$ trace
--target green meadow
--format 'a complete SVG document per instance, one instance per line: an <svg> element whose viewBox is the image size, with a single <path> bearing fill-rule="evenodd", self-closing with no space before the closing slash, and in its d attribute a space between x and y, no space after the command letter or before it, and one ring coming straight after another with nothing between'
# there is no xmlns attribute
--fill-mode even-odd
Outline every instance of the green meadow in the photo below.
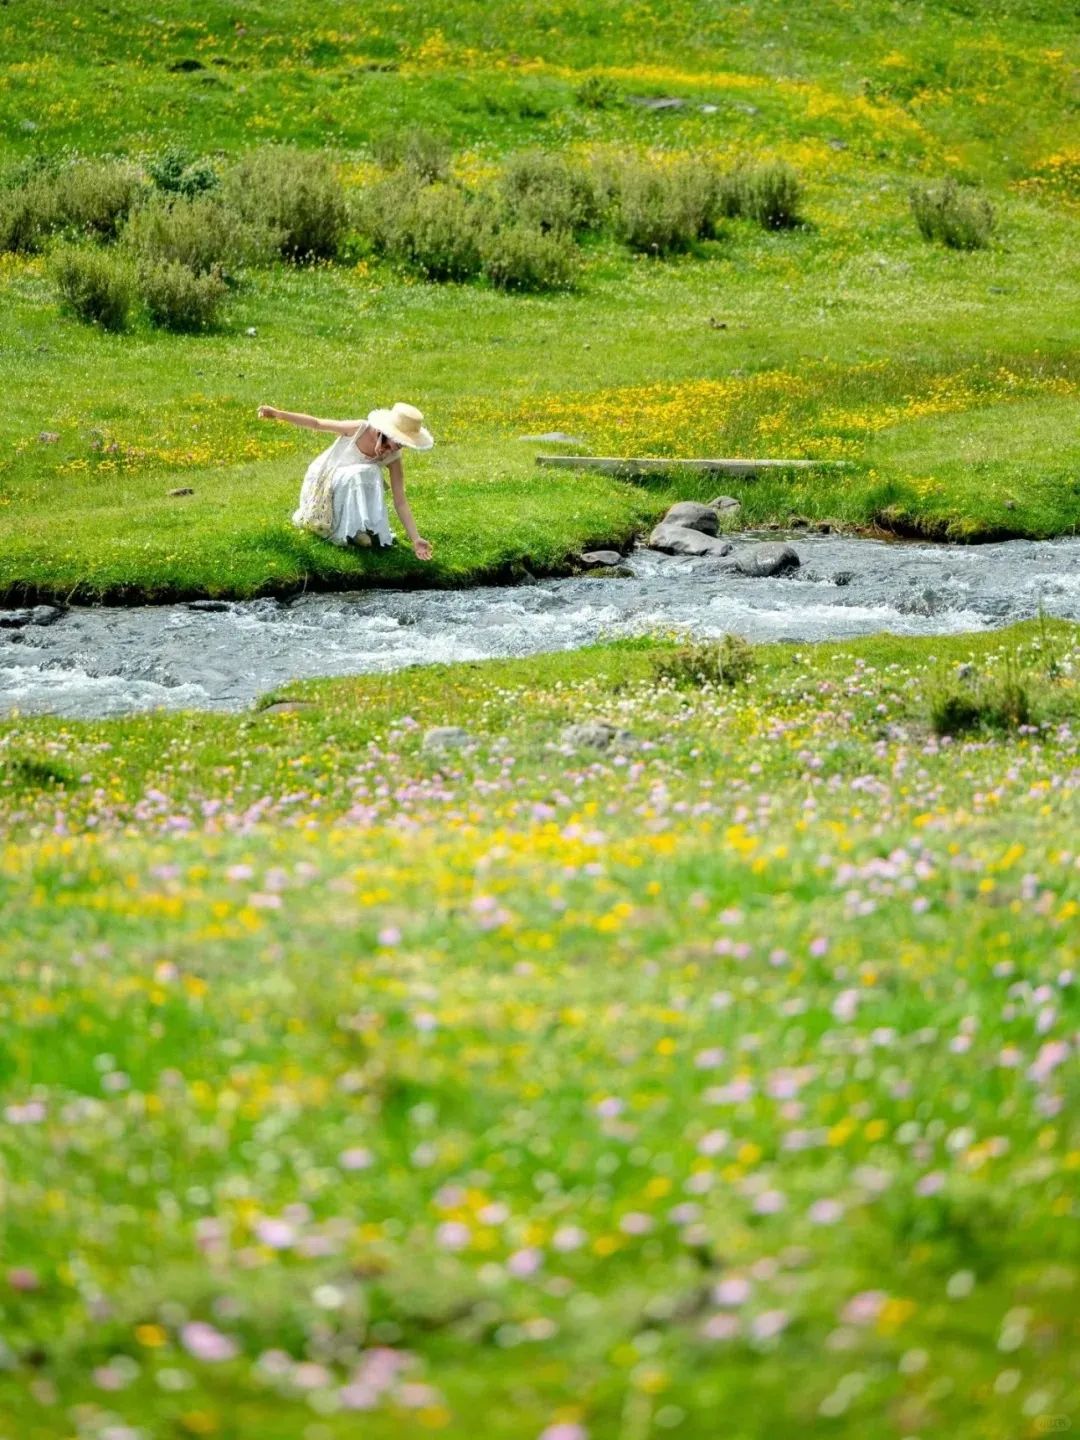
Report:
<svg viewBox="0 0 1080 1440"><path fill-rule="evenodd" d="M329 154L352 216L335 260L247 268L212 327L183 336L136 318L122 335L79 322L59 300L42 252L0 256L0 372L7 397L0 423L0 591L10 600L177 597L385 583L459 584L479 576L559 568L581 545L638 534L673 499L695 493L684 481L644 493L616 482L539 474L527 435L557 430L577 437L584 453L841 459L798 484L733 484L748 523L784 523L792 517L964 540L1074 533L1080 513L1076 425L1080 153L1070 139L1077 106L1075 36L1067 6L969 7L819 6L799 17L776 5L658 7L590 4L556 7L429 6L367 18L348 5L295 6L286 25L270 6L177 8L160 17L135 6L10 8L1 20L0 103L10 186L33 157L122 155L144 166L172 145L221 168L255 147L286 143ZM435 135L451 155L453 183L481 197L518 153L789 165L803 189L800 225L771 232L737 217L670 259L635 252L604 231L583 237L573 289L545 295L506 294L485 281L437 284L370 250L363 225L378 181L407 201L418 180L385 164L396 136ZM345 419L400 398L422 405L439 445L407 466L410 499L436 560L338 553L289 525L304 467L323 445L318 435L255 420L258 403ZM909 188L949 175L978 188L997 215L989 247L966 252L922 240L909 209Z"/></svg>
<svg viewBox="0 0 1080 1440"><path fill-rule="evenodd" d="M1035 1440L1080 1422L1077 1064L1080 939L1080 625L1040 620L981 635L710 650L661 635L563 654L288 685L245 714L155 713L99 722L7 715L0 724L0 1440L335 1440L432 1435L500 1440L826 1440ZM568 570L582 547L630 543L676 499L737 495L740 527L811 525L963 541L1075 534L1080 520L1080 158L1075 7L1052 0L687 3L317 4L12 4L0 6L0 236L31 188L40 207L71 166L130 161L145 205L168 153L215 177L266 145L324 157L348 217L329 256L237 264L214 322L175 334L138 304L120 331L84 322L56 290L56 256L74 240L105 266L128 253L125 232L90 240L57 223L0 255L0 603L168 600L366 586L452 586ZM721 213L673 253L636 249L609 216L572 240L572 282L539 294L506 292L492 276L439 283L380 241L378 224L427 183L399 157L402 142L443 156L453 203L481 214L525 151L604 173L736 174L782 164L801 186L796 225ZM333 549L290 526L303 469L328 438L255 418L258 404L349 419L399 399L420 405L438 444L406 462L409 500L436 558ZM601 455L778 457L823 462L750 480L620 479L537 468L541 449ZM994 211L988 243L960 250L921 237L908 192L950 177Z"/></svg>

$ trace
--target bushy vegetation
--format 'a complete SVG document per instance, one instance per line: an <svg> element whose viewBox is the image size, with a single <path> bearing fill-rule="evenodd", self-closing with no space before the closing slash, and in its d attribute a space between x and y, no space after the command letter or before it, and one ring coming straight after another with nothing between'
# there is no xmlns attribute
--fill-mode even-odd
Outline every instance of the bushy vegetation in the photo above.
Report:
<svg viewBox="0 0 1080 1440"><path fill-rule="evenodd" d="M990 201L972 188L959 186L950 176L937 186L914 186L910 192L910 206L919 230L925 240L941 243L951 248L962 250L982 249L988 247L996 225L996 213Z"/></svg>
<svg viewBox="0 0 1080 1440"><path fill-rule="evenodd" d="M594 227L601 218L595 182L586 167L554 153L539 151L526 151L510 157L500 177L500 196L505 210L515 221L536 227L545 232L560 231L575 235Z"/></svg>
<svg viewBox="0 0 1080 1440"><path fill-rule="evenodd" d="M727 633L719 641L699 640L690 641L669 652L660 653L653 668L657 679L671 684L678 688L710 686L733 686L747 680L754 671L754 651L739 635Z"/></svg>
<svg viewBox="0 0 1080 1440"><path fill-rule="evenodd" d="M802 185L790 167L782 163L749 169L726 178L718 185L717 198L721 213L740 213L755 221L766 230L788 229L801 222L800 207L803 197ZM737 212L731 209L735 194L739 196Z"/></svg>
<svg viewBox="0 0 1080 1440"><path fill-rule="evenodd" d="M174 260L146 262L139 270L138 288L151 322L156 326L178 332L194 332L210 328L218 318L221 306L228 293L228 287L219 270L212 268L202 273L195 273L187 266Z"/></svg>
<svg viewBox="0 0 1080 1440"><path fill-rule="evenodd" d="M323 258L332 259L338 254L348 223L347 201L330 155L320 151L305 151L289 146L268 146L243 154L222 176L221 193L229 208L252 226L277 232L280 253L287 259L301 262Z"/></svg>
<svg viewBox="0 0 1080 1440"><path fill-rule="evenodd" d="M561 230L546 231L526 222L517 222L503 226L486 236L482 243L482 269L496 288L511 291L547 291L571 288L578 270L578 254L569 235Z"/></svg>
<svg viewBox="0 0 1080 1440"><path fill-rule="evenodd" d="M999 671L984 674L969 662L965 662L954 676L938 682L932 692L930 702L930 720L934 733L941 736L958 736L982 730L1008 732L1033 724L1035 719L1032 692L1032 676L1021 673L1014 661L1008 658Z"/></svg>
<svg viewBox="0 0 1080 1440"><path fill-rule="evenodd" d="M179 195L188 199L216 188L221 179L209 158L194 155L187 147L174 145L168 147L158 154L149 158L146 164L147 173L159 190L171 195Z"/></svg>
<svg viewBox="0 0 1080 1440"><path fill-rule="evenodd" d="M616 233L633 249L658 255L664 255L686 250L697 240L711 233L716 189L715 175L708 162L691 160L665 165L653 164L643 161L626 161L618 176L616 197L617 207L615 223Z"/></svg>
<svg viewBox="0 0 1080 1440"><path fill-rule="evenodd" d="M140 172L132 163L120 160L94 160L75 158L59 166L31 166L0 192L0 250L30 252L43 249L49 237L63 232L71 240L82 238L104 241L113 241L145 188Z"/></svg>
<svg viewBox="0 0 1080 1440"><path fill-rule="evenodd" d="M281 249L283 231L274 228L263 218L242 218L216 195L203 194L189 197L158 195L134 212L123 233L123 245L143 262L179 263L200 276L218 268L225 276L232 276L245 265L268 264Z"/></svg>
<svg viewBox="0 0 1080 1440"><path fill-rule="evenodd" d="M449 179L453 149L446 135L420 127L411 127L404 130L395 129L377 138L372 146L375 159L385 170L398 170L424 185Z"/></svg>
<svg viewBox="0 0 1080 1440"><path fill-rule="evenodd" d="M383 192L385 209L376 224L387 253L408 263L431 281L464 281L479 275L482 263L482 247L488 223L486 210L460 187L443 181L401 195L391 187Z"/></svg>
<svg viewBox="0 0 1080 1440"><path fill-rule="evenodd" d="M89 246L63 245L51 252L49 263L50 272L62 301L79 320L101 326L105 330L120 331L126 328L136 292L134 267L123 257L113 252Z"/></svg>

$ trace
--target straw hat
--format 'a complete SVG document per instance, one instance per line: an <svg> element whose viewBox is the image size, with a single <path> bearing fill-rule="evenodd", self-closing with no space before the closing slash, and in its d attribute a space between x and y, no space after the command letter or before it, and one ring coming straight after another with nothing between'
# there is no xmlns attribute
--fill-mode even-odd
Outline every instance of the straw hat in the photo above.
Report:
<svg viewBox="0 0 1080 1440"><path fill-rule="evenodd" d="M433 436L422 426L423 416L420 410L409 404L396 402L391 409L375 409L366 417L369 424L400 444L416 450L429 450L434 444Z"/></svg>

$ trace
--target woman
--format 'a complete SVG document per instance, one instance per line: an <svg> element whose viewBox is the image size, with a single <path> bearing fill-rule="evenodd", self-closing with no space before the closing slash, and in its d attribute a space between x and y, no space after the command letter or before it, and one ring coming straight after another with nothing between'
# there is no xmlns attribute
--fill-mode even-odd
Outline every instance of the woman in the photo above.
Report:
<svg viewBox="0 0 1080 1440"><path fill-rule="evenodd" d="M435 442L422 423L422 413L413 406L398 402L390 409L374 409L366 419L339 421L279 410L268 405L258 407L258 418L280 420L311 429L335 433L337 439L308 466L293 524L312 531L337 544L385 547L395 543L387 512L382 470L388 468L395 509L418 559L431 560L434 547L419 535L405 494L402 449L429 450Z"/></svg>

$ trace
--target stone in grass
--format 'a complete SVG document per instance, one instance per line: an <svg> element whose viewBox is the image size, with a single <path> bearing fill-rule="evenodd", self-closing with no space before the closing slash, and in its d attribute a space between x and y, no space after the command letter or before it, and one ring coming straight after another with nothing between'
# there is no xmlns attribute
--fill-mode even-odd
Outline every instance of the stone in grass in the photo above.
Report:
<svg viewBox="0 0 1080 1440"><path fill-rule="evenodd" d="M766 542L740 554L735 561L735 568L740 574L755 578L764 578L783 574L798 568L802 562L793 547L780 542Z"/></svg>
<svg viewBox="0 0 1080 1440"><path fill-rule="evenodd" d="M435 752L462 747L469 743L472 738L464 728L456 726L442 726L429 729L423 737L422 748L424 752Z"/></svg>
<svg viewBox="0 0 1080 1440"><path fill-rule="evenodd" d="M583 552L579 557L582 563L591 567L595 566L608 567L618 566L623 559L619 551L608 549Z"/></svg>
<svg viewBox="0 0 1080 1440"><path fill-rule="evenodd" d="M741 508L741 502L735 497L721 495L714 498L708 502L709 508L713 509L721 516L730 516L736 514Z"/></svg>
<svg viewBox="0 0 1080 1440"><path fill-rule="evenodd" d="M39 443L46 444L50 444L57 443L60 438L59 432L45 431L41 431L38 437Z"/></svg>
<svg viewBox="0 0 1080 1440"><path fill-rule="evenodd" d="M533 443L563 443L581 446L585 443L582 439L563 432L554 431L535 435L524 435L518 437L519 441Z"/></svg>
<svg viewBox="0 0 1080 1440"><path fill-rule="evenodd" d="M576 749L592 749L604 751L633 744L634 738L630 732L608 721L602 720L590 720L569 725L562 732L562 743Z"/></svg>
<svg viewBox="0 0 1080 1440"><path fill-rule="evenodd" d="M668 554L684 556L724 556L732 552L731 542L709 536L687 526L664 521L655 527L649 538L648 547Z"/></svg>
<svg viewBox="0 0 1080 1440"><path fill-rule="evenodd" d="M175 498L193 495L195 492L193 487L176 487L167 492L168 498Z"/></svg>

